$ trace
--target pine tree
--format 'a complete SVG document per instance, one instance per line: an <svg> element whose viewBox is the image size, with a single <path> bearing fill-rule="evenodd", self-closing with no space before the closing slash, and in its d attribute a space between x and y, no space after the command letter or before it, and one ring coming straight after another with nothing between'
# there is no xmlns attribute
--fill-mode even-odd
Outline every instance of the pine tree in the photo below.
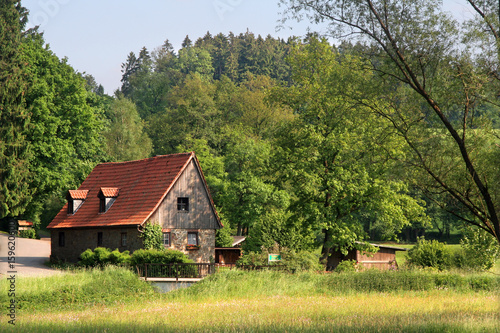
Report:
<svg viewBox="0 0 500 333"><path fill-rule="evenodd" d="M2 0L0 4L0 219L19 216L24 210L29 201L29 181L30 175L29 170L30 148L26 141L29 122L29 115L25 106L26 74L23 68L22 52L20 52L23 30L27 21L27 10L21 6L20 1L12 0Z"/></svg>

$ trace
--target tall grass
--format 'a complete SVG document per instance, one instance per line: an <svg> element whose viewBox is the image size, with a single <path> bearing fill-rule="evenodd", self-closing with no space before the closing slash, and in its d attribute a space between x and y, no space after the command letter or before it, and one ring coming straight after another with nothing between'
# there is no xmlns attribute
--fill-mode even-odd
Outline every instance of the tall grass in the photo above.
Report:
<svg viewBox="0 0 500 333"><path fill-rule="evenodd" d="M497 332L499 328L498 296L499 278L493 275L478 274L468 275L422 271L410 271L388 272L370 271L359 273L326 274L308 273L292 274L268 271L257 272L229 271L218 273L188 288L165 294L155 293L149 284L141 281L131 272L124 269L109 267L102 270L96 269L43 278L18 279L16 286L20 308L17 317L17 325L11 329L17 332L357 332ZM7 304L5 289L6 283L1 281L0 305ZM0 324L0 331L10 331L5 319Z"/></svg>
<svg viewBox="0 0 500 333"><path fill-rule="evenodd" d="M488 274L463 274L426 271L387 271L370 270L363 272L330 273L326 274L311 273L289 274L272 271L251 272L235 271L228 271L211 276L191 287L170 293L168 297L191 300L205 297L218 299L279 296L283 296L339 295L361 293L396 293L418 291L448 290L460 293L479 292L494 293L500 289L500 276Z"/></svg>
<svg viewBox="0 0 500 333"><path fill-rule="evenodd" d="M112 266L101 269L81 269L63 274L46 277L17 277L16 282L16 301L17 309L21 311L28 310L52 310L81 309L89 306L100 305L121 304L142 297L154 297L156 294L151 286L139 280L135 274L129 270ZM5 278L0 281L0 304L7 304L9 300L7 293L7 282Z"/></svg>

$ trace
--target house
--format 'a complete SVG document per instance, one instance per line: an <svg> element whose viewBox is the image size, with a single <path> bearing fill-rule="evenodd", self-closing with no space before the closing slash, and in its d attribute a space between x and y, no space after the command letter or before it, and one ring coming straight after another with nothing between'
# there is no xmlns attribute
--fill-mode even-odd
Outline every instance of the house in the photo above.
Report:
<svg viewBox="0 0 500 333"><path fill-rule="evenodd" d="M128 250L132 252L143 247L141 233L146 223L160 224L162 231L162 238L165 248L175 249L183 252L196 262L208 262L215 257L215 234L222 226L212 200L200 166L195 154L190 153L167 155L129 162L105 163L97 165L77 190L69 190L67 194L67 202L48 227L51 232L51 259L76 262L83 251L101 246L122 251Z"/></svg>
<svg viewBox="0 0 500 333"><path fill-rule="evenodd" d="M242 251L241 247L244 242L247 238L244 236L232 236L233 240L232 247L219 247L215 248L215 263L223 265L234 265L239 258L241 257Z"/></svg>
<svg viewBox="0 0 500 333"><path fill-rule="evenodd" d="M339 250L333 251L328 260L328 269L335 269L340 262L346 260L354 260L357 262L362 264L364 268L375 268L383 270L397 267L396 256L396 251L405 251L408 249L404 248L384 245L372 244L370 245L377 247L379 251L369 256L362 251L354 249L349 250L347 255L343 255Z"/></svg>
<svg viewBox="0 0 500 333"><path fill-rule="evenodd" d="M18 230L20 231L24 230L28 230L33 229L33 222L28 221L24 220L18 220Z"/></svg>

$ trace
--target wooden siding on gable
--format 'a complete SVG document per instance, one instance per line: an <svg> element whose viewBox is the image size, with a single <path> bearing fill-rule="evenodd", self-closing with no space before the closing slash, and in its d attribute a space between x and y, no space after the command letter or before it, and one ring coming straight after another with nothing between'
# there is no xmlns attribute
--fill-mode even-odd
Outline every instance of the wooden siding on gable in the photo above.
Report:
<svg viewBox="0 0 500 333"><path fill-rule="evenodd" d="M194 160L192 160L177 180L154 214L149 218L153 222L158 222L164 229L220 229L214 212L211 207L210 199L203 183L203 179L196 166ZM177 198L189 198L189 211L178 211L177 206Z"/></svg>

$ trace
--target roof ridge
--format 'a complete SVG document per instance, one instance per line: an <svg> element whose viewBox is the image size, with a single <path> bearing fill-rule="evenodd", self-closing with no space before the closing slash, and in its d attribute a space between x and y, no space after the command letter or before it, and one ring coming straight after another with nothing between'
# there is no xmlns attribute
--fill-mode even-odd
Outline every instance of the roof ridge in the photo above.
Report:
<svg viewBox="0 0 500 333"><path fill-rule="evenodd" d="M144 161L157 159L169 157L170 158L173 156L188 155L192 155L196 152L192 151L191 152L179 153L160 155L158 155L151 157L135 160L130 161L126 161L106 162L100 163L95 166L104 165L108 165L115 164L113 165L122 164L128 164L142 162Z"/></svg>

